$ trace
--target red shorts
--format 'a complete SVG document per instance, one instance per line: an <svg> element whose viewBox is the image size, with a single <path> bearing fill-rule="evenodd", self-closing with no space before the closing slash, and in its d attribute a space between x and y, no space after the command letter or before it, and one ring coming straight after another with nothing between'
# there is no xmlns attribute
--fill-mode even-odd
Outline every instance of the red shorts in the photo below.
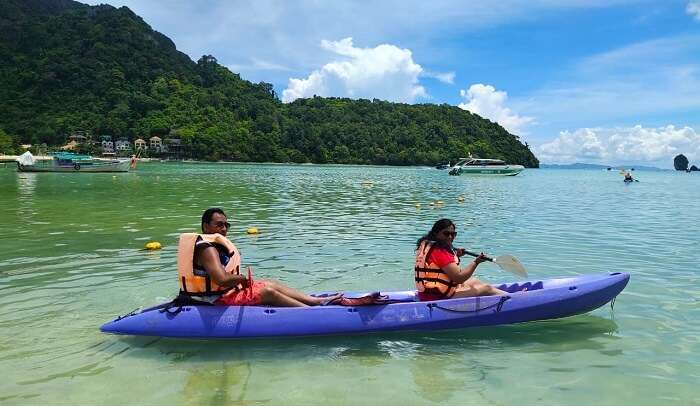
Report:
<svg viewBox="0 0 700 406"><path fill-rule="evenodd" d="M417 292L418 297L420 301L431 301L438 300L447 299L450 298L443 295L431 293L421 292Z"/></svg>
<svg viewBox="0 0 700 406"><path fill-rule="evenodd" d="M266 286L264 282L254 281L242 290L231 290L227 292L215 301L214 304L219 305L237 306L256 305L261 305L262 298L261 297L261 291Z"/></svg>

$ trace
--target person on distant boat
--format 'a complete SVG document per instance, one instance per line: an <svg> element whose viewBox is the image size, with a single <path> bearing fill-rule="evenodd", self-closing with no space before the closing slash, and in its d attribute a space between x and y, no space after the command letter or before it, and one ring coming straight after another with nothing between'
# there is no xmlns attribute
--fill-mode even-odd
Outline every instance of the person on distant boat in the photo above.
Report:
<svg viewBox="0 0 700 406"><path fill-rule="evenodd" d="M624 182L633 182L634 180L630 172L625 172L624 177Z"/></svg>
<svg viewBox="0 0 700 406"><path fill-rule="evenodd" d="M194 301L205 302L217 305L264 305L296 307L321 305L336 302L342 295L338 294L327 297L314 297L271 280L252 280L252 268L248 266L248 276L240 274L241 253L226 236L230 225L223 210L219 208L209 208L202 214L201 225L203 234L187 233L181 235L178 250L178 270L180 282L180 296Z"/></svg>
<svg viewBox="0 0 700 406"><path fill-rule="evenodd" d="M425 301L452 298L495 295L503 295L507 293L477 279L473 275L478 265L486 260L483 253L477 257L463 268L460 268L460 258L465 253L463 248L453 248L453 242L457 234L454 223L448 219L439 219L433 226L429 233L421 237L417 242L415 268L415 278L418 295L421 301Z"/></svg>

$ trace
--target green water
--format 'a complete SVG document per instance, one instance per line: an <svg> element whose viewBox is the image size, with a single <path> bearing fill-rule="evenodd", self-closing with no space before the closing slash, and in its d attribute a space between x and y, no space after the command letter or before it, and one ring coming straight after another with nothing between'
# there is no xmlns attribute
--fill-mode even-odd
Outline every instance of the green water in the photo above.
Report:
<svg viewBox="0 0 700 406"><path fill-rule="evenodd" d="M133 404L387 404L581 404L700 404L700 245L700 176L669 172L636 172L641 182L625 186L619 173L602 171L528 170L515 178L449 177L445 171L423 168L199 164L144 164L130 174L17 174L12 167L0 168L0 293L0 404L98 404L102 406ZM431 333L216 342L117 337L100 334L98 326L118 315L171 298L176 291L175 248L178 233L197 230L201 211L210 206L223 206L233 224L230 234L259 278L272 278L308 291L329 290L410 289L414 242L437 218L450 217L458 223L458 244L496 254L510 253L521 259L534 279L618 270L633 274L630 283L611 310L609 306L573 318L503 327ZM486 263L477 270L480 278L494 282L513 280L511 276ZM162 242L164 250L150 253L139 248L152 239ZM257 236L246 236L245 229L255 226L263 232ZM444 206L430 207L434 200L443 200Z"/></svg>

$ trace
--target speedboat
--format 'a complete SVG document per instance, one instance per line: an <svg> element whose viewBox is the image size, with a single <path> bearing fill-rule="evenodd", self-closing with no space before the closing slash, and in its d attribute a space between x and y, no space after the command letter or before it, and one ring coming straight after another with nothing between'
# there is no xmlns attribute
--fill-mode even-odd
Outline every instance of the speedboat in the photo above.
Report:
<svg viewBox="0 0 700 406"><path fill-rule="evenodd" d="M462 158L455 163L449 170L449 174L456 176L463 174L490 175L515 176L524 170L524 166L520 165L507 164L506 162L496 159L471 158Z"/></svg>
<svg viewBox="0 0 700 406"><path fill-rule="evenodd" d="M17 163L18 171L23 172L128 172L132 162L128 159L104 159L94 158L89 155L63 152L53 154L53 159L49 160L37 160L27 151L17 159Z"/></svg>

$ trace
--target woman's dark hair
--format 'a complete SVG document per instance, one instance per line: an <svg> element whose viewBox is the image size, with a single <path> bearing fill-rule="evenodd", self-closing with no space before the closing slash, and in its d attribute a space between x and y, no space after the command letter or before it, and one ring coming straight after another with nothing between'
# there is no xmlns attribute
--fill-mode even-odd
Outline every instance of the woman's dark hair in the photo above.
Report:
<svg viewBox="0 0 700 406"><path fill-rule="evenodd" d="M202 230L204 233L204 227L203 229L204 224L207 224L212 220L213 214L218 213L226 217L227 217L223 210L221 208L217 208L213 207L215 208L209 208L203 213L201 221Z"/></svg>
<svg viewBox="0 0 700 406"><path fill-rule="evenodd" d="M436 237L438 233L447 228L451 226L457 228L451 219L444 218L435 222L431 229L429 233L423 236L417 240L417 248L420 247L421 243L426 240L432 241L436 241L439 246L447 245L439 242ZM451 249L453 247L446 246L445 248Z"/></svg>

